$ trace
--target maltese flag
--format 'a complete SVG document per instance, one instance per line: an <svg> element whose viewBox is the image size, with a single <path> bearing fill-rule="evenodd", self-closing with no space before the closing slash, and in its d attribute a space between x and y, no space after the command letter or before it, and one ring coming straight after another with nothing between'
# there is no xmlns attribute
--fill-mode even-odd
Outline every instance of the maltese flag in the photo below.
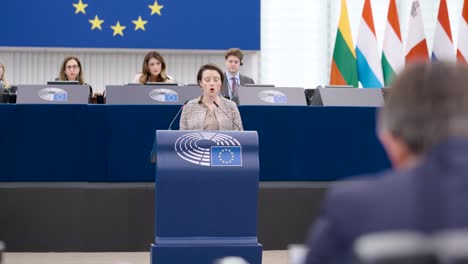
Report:
<svg viewBox="0 0 468 264"><path fill-rule="evenodd" d="M406 42L406 54L405 59L407 63L422 61L429 61L429 56L424 29L423 20L421 12L421 6L418 0L412 0L411 13L409 20L408 31Z"/></svg>

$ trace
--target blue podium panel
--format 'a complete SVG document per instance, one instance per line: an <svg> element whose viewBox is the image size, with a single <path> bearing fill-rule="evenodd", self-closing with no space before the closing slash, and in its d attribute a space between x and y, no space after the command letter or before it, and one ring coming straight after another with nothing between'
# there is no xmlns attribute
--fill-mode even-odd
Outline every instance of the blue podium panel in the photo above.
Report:
<svg viewBox="0 0 468 264"><path fill-rule="evenodd" d="M174 263L173 258L188 256L192 258L190 263L208 263L206 257L211 261L231 251L255 263L261 263L261 246L257 241L258 182L259 178L258 141L257 132L199 131L156 131L156 151L157 155L156 170L156 236L152 251L153 263ZM205 251L204 258L194 260L199 251Z"/></svg>
<svg viewBox="0 0 468 264"><path fill-rule="evenodd" d="M377 172L390 167L389 161L376 135L376 108L370 107L305 107L299 106L277 107L255 106L239 106L244 128L258 131L260 140L260 162L262 166L260 181L286 181L290 180L299 181L330 181L340 179L354 175Z"/></svg>
<svg viewBox="0 0 468 264"><path fill-rule="evenodd" d="M16 163L15 181L29 180L46 181L86 181L91 178L99 179L105 173L102 160L99 151L91 151L95 148L103 148L95 144L104 141L100 138L97 128L90 125L94 123L86 105L15 105L15 125L16 151L15 155Z"/></svg>

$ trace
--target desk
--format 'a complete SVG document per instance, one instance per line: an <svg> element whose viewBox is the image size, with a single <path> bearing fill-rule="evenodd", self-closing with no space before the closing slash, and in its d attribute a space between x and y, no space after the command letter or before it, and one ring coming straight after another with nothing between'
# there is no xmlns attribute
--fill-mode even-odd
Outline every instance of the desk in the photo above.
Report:
<svg viewBox="0 0 468 264"><path fill-rule="evenodd" d="M148 164L148 155L153 143L154 132L158 129L166 129L180 106L141 105L0 105L0 147L0 181L80 181L103 182L148 182L153 181L154 166ZM340 179L351 175L378 171L389 167L389 162L375 134L375 108L358 107L252 106L240 106L240 110L245 130L258 130L260 147L260 180L265 181L328 181ZM173 129L179 129L177 120Z"/></svg>

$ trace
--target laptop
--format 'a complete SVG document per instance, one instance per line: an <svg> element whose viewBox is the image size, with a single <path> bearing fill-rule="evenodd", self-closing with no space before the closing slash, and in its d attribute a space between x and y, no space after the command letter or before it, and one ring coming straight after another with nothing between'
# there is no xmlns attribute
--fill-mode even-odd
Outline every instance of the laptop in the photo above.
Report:
<svg viewBox="0 0 468 264"><path fill-rule="evenodd" d="M304 88L295 87L291 87L253 86L240 86L238 89L238 93L239 105L261 105L284 106L306 106L307 104L305 95Z"/></svg>
<svg viewBox="0 0 468 264"><path fill-rule="evenodd" d="M53 84L49 85L18 85L17 92L17 98L16 103L19 104L88 104L89 96L89 89L90 89L88 85L64 84Z"/></svg>
<svg viewBox="0 0 468 264"><path fill-rule="evenodd" d="M150 85L130 84L126 85L107 85L105 93L106 95L106 104L117 105L145 105L149 104L162 105L182 105L188 100L194 99L201 95L200 87L196 85L179 86L175 85Z"/></svg>

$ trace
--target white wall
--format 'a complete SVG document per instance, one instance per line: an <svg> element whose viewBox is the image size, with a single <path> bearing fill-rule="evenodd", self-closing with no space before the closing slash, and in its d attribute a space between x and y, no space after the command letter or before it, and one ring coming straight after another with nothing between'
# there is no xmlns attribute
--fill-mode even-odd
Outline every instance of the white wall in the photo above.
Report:
<svg viewBox="0 0 468 264"><path fill-rule="evenodd" d="M246 55L242 72L254 78L257 83L270 83L280 86L305 87L315 87L329 82L329 70L340 10L340 0L261 0L261 51L245 51ZM86 81L92 85L95 91L101 91L106 84L121 84L131 81L135 73L141 70L141 63L147 50L101 49L76 49L16 48L0 47L0 61L6 65L6 72L10 81L15 84L43 83L56 77L63 58L68 55L77 55L82 61ZM193 83L199 66L205 63L212 62L222 66L224 62L223 51L163 50L158 50L163 54L168 66L168 73L178 81L186 83ZM424 19L429 48L431 49L436 21L439 0L420 0ZM372 0L376 30L381 50L389 0ZM364 0L347 0L353 37L355 43ZM449 9L454 40L456 41L463 0L447 0ZM407 22L409 15L411 0L397 0L403 38L406 38Z"/></svg>

